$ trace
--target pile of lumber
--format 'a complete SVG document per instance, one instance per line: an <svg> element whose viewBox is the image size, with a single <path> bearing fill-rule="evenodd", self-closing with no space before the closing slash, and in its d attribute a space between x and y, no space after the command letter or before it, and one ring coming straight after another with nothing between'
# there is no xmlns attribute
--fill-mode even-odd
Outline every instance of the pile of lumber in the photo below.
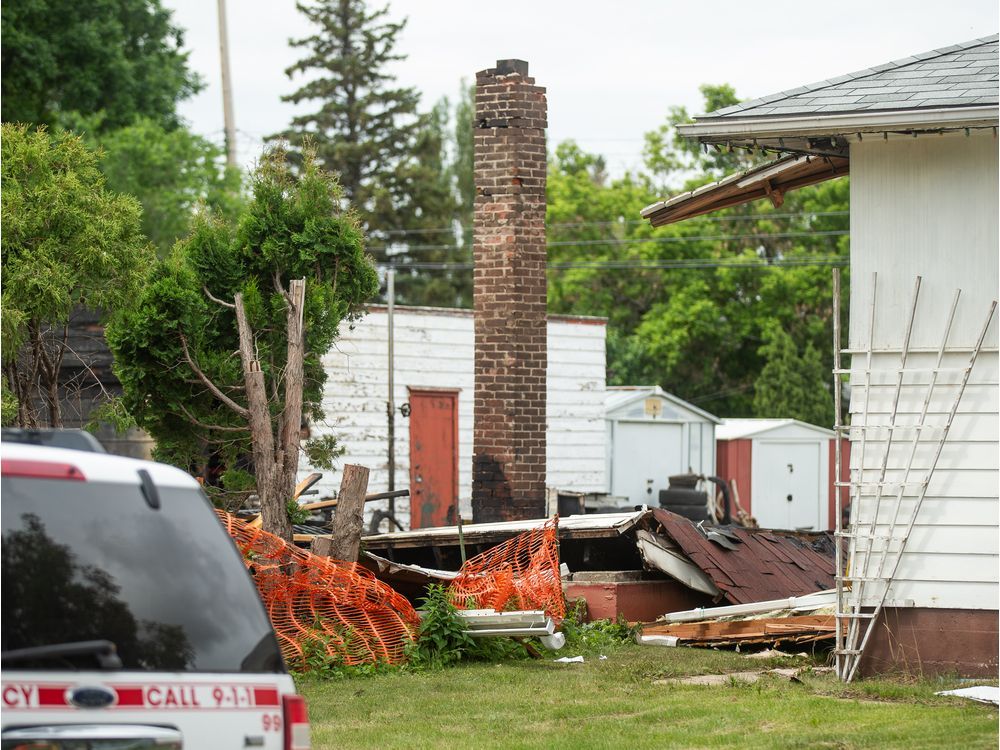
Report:
<svg viewBox="0 0 1000 750"><path fill-rule="evenodd" d="M671 636L677 638L679 644L710 647L759 644L793 643L798 644L833 639L835 631L835 619L833 614L759 617L736 619L718 619L670 624L656 623L644 625L642 635Z"/></svg>

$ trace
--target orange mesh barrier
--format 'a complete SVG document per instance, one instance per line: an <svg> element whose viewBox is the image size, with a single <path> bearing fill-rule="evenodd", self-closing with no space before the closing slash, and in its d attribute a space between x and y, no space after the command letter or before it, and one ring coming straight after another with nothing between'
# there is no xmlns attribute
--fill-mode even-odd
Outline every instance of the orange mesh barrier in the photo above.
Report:
<svg viewBox="0 0 1000 750"><path fill-rule="evenodd" d="M292 664L301 663L304 657L324 653L335 662L351 665L379 663L398 664L405 660L405 647L412 642L419 627L419 617L407 600L364 568L358 565L312 554L248 524L223 511L216 512L241 552L245 563L252 574L279 641L284 657Z"/></svg>
<svg viewBox="0 0 1000 750"><path fill-rule="evenodd" d="M540 527L521 534L466 561L449 587L449 594L454 605L459 609L543 610L558 623L565 617L565 603L562 591L559 564L557 532L558 518L554 518Z"/></svg>

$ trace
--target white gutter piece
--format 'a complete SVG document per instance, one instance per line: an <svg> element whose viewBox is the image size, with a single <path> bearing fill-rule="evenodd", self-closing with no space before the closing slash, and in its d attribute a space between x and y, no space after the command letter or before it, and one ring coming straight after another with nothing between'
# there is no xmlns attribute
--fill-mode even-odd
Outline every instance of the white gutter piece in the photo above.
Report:
<svg viewBox="0 0 1000 750"><path fill-rule="evenodd" d="M721 593L710 578L687 558L680 549L663 537L641 529L636 531L637 537L637 545L644 562L651 567L662 572L695 590L714 596Z"/></svg>
<svg viewBox="0 0 1000 750"><path fill-rule="evenodd" d="M759 614L775 611L789 610L796 611L812 611L836 605L836 590L831 589L797 597L734 605L706 608L699 608L666 614L657 619L657 622L671 623L690 622L733 616Z"/></svg>
<svg viewBox="0 0 1000 750"><path fill-rule="evenodd" d="M704 120L678 126L677 131L684 137L738 138L747 136L760 138L767 137L853 134L859 132L880 132L890 130L932 130L946 128L979 127L997 126L1000 109L997 105L925 109L861 111L834 114L823 113L783 117L750 116L742 117L708 117Z"/></svg>

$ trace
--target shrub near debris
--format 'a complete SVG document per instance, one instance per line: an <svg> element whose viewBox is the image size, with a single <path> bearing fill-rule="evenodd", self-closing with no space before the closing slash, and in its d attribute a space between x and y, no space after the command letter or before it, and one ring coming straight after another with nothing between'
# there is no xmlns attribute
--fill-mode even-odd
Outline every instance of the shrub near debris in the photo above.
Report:
<svg viewBox="0 0 1000 750"><path fill-rule="evenodd" d="M566 638L566 643L560 651L571 656L579 654L606 652L634 642L640 626L630 624L620 616L615 620L605 619L586 622L586 601L581 599L567 606L567 615L560 628Z"/></svg>

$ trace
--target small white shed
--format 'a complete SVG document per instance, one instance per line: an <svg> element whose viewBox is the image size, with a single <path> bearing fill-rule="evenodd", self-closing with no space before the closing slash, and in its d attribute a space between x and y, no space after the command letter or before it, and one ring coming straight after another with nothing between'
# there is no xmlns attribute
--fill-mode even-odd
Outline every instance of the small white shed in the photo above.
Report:
<svg viewBox="0 0 1000 750"><path fill-rule="evenodd" d="M625 497L632 503L658 505L659 490L668 488L668 476L690 472L711 475L715 473L715 429L720 420L714 416L656 386L608 386L605 401L605 415L607 427L607 474L611 495Z"/></svg>
<svg viewBox="0 0 1000 750"><path fill-rule="evenodd" d="M833 431L792 419L725 419L716 430L719 474L726 481L736 480L741 505L754 516L762 528L813 530L830 529L830 479L831 445L836 435Z"/></svg>

